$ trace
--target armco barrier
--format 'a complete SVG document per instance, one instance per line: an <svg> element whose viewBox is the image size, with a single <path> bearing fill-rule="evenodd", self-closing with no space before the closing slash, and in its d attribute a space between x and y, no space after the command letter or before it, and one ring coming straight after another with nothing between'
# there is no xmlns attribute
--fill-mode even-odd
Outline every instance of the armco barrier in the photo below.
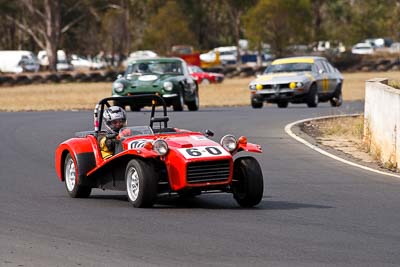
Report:
<svg viewBox="0 0 400 267"><path fill-rule="evenodd" d="M387 167L393 169L399 169L398 161L400 160L400 134L399 130L400 122L400 90L388 86L388 79L384 78L376 78L366 81L366 83L364 117L364 143L368 146L370 151L374 155Z"/></svg>

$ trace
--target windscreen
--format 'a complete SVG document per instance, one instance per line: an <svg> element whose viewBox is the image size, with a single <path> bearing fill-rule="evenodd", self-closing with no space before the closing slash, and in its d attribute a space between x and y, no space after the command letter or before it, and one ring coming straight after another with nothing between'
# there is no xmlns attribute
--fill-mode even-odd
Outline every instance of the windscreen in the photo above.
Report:
<svg viewBox="0 0 400 267"><path fill-rule="evenodd" d="M175 62L148 62L134 63L130 65L129 66L127 70L126 75L129 74L137 75L150 74L159 74L157 75L166 74L183 74L183 72L181 62L177 61L173 61Z"/></svg>
<svg viewBox="0 0 400 267"><path fill-rule="evenodd" d="M264 73L266 74L284 72L308 72L312 70L312 64L310 63L288 63L284 64L276 64L268 66Z"/></svg>

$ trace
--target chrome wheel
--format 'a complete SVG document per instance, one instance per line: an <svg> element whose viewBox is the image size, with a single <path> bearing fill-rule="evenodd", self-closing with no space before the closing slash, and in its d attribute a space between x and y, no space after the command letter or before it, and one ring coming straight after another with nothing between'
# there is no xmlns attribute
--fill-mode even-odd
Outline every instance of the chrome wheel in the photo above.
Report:
<svg viewBox="0 0 400 267"><path fill-rule="evenodd" d="M65 168L65 180L66 186L68 191L71 192L74 190L76 182L76 171L75 164L72 158L70 156L67 160Z"/></svg>
<svg viewBox="0 0 400 267"><path fill-rule="evenodd" d="M139 176L137 171L134 167L130 167L127 174L126 178L127 188L128 198L129 196L130 201L135 202L138 197L140 189L139 188Z"/></svg>
<svg viewBox="0 0 400 267"><path fill-rule="evenodd" d="M68 153L65 158L64 163L64 180L66 189L69 195L74 198L85 198L89 197L92 188L88 184L84 185L82 185L80 179L78 171L78 166L72 155Z"/></svg>
<svg viewBox="0 0 400 267"><path fill-rule="evenodd" d="M210 83L210 81L209 80L205 78L205 80L204 78L201 82L202 85L209 85Z"/></svg>

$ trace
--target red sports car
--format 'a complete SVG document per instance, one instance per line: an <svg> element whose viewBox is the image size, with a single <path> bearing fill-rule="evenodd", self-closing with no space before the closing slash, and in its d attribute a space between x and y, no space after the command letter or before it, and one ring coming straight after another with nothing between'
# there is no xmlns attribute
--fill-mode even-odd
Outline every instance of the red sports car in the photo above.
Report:
<svg viewBox="0 0 400 267"><path fill-rule="evenodd" d="M94 130L90 131L77 132L74 137L67 140L60 144L56 150L55 157L55 165L57 174L60 180L64 182L67 193L74 198L84 198L90 196L92 188L126 191L130 202L135 207L151 207L155 202L157 198L162 196L185 195L194 196L202 193L221 192L231 193L239 205L245 207L253 207L261 202L263 194L263 175L259 164L255 158L249 156L233 158L236 153L242 151L261 153L261 146L247 142L247 138L243 136L236 138L232 135L225 135L219 143L209 139L214 134L208 130L203 133L168 127L168 121L166 105L163 99L156 95L139 95L135 96L115 97L105 98L98 103L94 111ZM126 101L133 105L139 103L148 102L152 104L150 125L125 127L120 130L115 146L115 154L109 158L103 159L100 152L98 140L107 134L102 128L103 111L117 98ZM162 106L162 112L156 112L156 106Z"/></svg>
<svg viewBox="0 0 400 267"><path fill-rule="evenodd" d="M200 84L221 83L224 79L224 74L218 73L209 72L205 72L204 70L199 67L194 65L192 65L188 66L188 67L190 75L196 80L198 84Z"/></svg>

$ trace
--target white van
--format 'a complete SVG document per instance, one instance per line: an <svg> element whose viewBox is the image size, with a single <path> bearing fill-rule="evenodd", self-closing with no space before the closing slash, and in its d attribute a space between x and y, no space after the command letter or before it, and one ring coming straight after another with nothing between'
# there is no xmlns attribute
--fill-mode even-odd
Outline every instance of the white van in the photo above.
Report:
<svg viewBox="0 0 400 267"><path fill-rule="evenodd" d="M9 72L13 73L30 72L37 72L40 67L38 60L34 54L30 51L20 50L2 50L0 53L0 72Z"/></svg>

